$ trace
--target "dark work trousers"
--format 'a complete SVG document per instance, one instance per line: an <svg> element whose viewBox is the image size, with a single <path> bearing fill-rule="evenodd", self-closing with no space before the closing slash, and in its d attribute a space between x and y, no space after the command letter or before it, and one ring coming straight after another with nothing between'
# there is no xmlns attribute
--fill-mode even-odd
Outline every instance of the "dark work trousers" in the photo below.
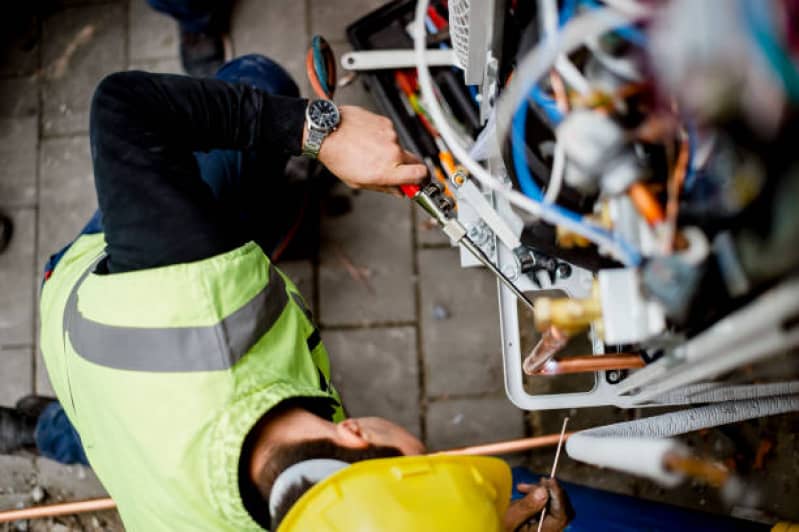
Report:
<svg viewBox="0 0 799 532"><path fill-rule="evenodd" d="M206 153L195 153L202 178L209 186L229 217L234 220L246 238L257 241L267 254L282 237L281 232L291 225L292 219L282 220L264 219L265 213L274 211L264 208L263 199L268 196L280 198L280 194L266 194L267 176L271 176L269 183L270 190L282 186L278 176L283 176L287 158L273 153L260 154L253 151L213 150ZM36 445L41 455L59 462L88 464L78 433L69 421L61 405L56 402L47 407L39 417L35 431ZM247 84L268 93L294 97L299 97L298 87L287 72L278 64L265 57L253 54L237 58L223 65L217 73L216 78L233 83ZM98 210L79 234L94 234L102 231L102 215ZM45 269L44 277L46 282L58 262L70 246L67 246L49 259ZM192 4L195 2L162 2L166 4Z"/></svg>

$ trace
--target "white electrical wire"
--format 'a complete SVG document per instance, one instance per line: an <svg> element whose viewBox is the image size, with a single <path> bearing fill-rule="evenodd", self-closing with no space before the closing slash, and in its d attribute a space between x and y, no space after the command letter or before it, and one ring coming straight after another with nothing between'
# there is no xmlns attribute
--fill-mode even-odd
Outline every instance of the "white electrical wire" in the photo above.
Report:
<svg viewBox="0 0 799 532"><path fill-rule="evenodd" d="M652 15L653 11L653 8L636 0L602 0L605 4L623 14L636 18L644 18Z"/></svg>
<svg viewBox="0 0 799 532"><path fill-rule="evenodd" d="M565 82L582 95L588 95L591 91L591 87L588 81L574 64L565 54L560 54L555 61L555 68Z"/></svg>
<svg viewBox="0 0 799 532"><path fill-rule="evenodd" d="M583 223L573 220L514 190L491 174L468 154L467 150L456 137L450 125L446 120L436 99L425 53L426 47L426 30L424 21L429 0L419 0L416 9L413 36L418 75L421 92L428 112L442 137L455 157L483 186L505 196L510 203L553 225L559 225L590 240L626 264L631 264L630 256L613 238L599 233ZM605 32L629 22L629 18L603 10L595 10L570 21L558 37L559 46L540 44L525 58L511 85L515 87L512 97L500 102L499 110L504 110L504 124L498 123L499 140L505 138L512 115L516 108L526 96L532 86L549 68L559 53L568 53L580 45L586 36Z"/></svg>
<svg viewBox="0 0 799 532"><path fill-rule="evenodd" d="M564 148L562 142L557 142L554 149L553 162L551 173L543 200L544 204L550 204L555 203L562 187L564 177L566 157Z"/></svg>
<svg viewBox="0 0 799 532"><path fill-rule="evenodd" d="M499 142L503 142L507 138L514 112L525 99L532 88L546 73L559 54L569 54L582 45L586 39L603 34L616 28L630 23L632 19L609 9L596 9L582 14L570 20L554 39L542 40L518 65L511 81L505 89L497 108L497 133ZM417 52L417 64L420 56Z"/></svg>
<svg viewBox="0 0 799 532"><path fill-rule="evenodd" d="M553 159L553 163L545 194L542 201L546 204L555 203L562 187L565 167L565 151L561 143L556 138ZM545 40L555 40L558 29L557 0L539 0L538 7L541 17L541 31ZM585 84L584 90L589 90L588 83L576 67L568 59L565 54L560 54L555 62L555 68L567 83L574 85L574 79L578 80L576 85Z"/></svg>

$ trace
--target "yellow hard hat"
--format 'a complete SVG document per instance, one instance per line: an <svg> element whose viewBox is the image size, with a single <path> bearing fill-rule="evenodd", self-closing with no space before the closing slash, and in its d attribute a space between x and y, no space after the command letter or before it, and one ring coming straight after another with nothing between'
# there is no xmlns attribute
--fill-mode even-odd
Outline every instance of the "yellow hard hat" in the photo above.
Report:
<svg viewBox="0 0 799 532"><path fill-rule="evenodd" d="M357 462L339 471L310 488L291 508L279 526L278 532L327 532L342 531L353 532L380 531L393 532L430 531L489 532L502 530L502 518L509 504L511 492L511 472L506 463L500 459L487 457L433 455L378 459Z"/></svg>

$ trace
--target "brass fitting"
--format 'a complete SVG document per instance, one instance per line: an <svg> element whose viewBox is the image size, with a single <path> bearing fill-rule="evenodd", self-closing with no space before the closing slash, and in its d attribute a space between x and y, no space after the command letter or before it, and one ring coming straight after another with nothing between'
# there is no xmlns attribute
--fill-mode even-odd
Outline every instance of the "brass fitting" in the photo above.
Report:
<svg viewBox="0 0 799 532"><path fill-rule="evenodd" d="M601 329L601 321L602 315L598 284L594 282L591 297L584 299L539 297L535 301L535 320L536 328L542 332L553 326L571 336L581 332L588 328L592 323Z"/></svg>

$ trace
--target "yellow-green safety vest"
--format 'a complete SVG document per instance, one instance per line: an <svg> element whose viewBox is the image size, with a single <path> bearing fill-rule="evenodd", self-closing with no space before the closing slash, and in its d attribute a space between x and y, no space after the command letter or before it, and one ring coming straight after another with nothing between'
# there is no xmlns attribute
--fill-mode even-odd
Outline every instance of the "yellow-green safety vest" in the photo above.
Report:
<svg viewBox="0 0 799 532"><path fill-rule="evenodd" d="M41 347L50 378L58 398L80 435L91 466L116 503L127 531L262 530L243 507L239 491L239 458L245 436L264 413L291 397L322 397L341 404L331 382L328 356L297 287L251 242L229 252L200 261L119 274L99 275L93 270L104 255L104 235L81 235L66 253L43 288L41 300ZM334 420L343 419L343 411L337 405Z"/></svg>

